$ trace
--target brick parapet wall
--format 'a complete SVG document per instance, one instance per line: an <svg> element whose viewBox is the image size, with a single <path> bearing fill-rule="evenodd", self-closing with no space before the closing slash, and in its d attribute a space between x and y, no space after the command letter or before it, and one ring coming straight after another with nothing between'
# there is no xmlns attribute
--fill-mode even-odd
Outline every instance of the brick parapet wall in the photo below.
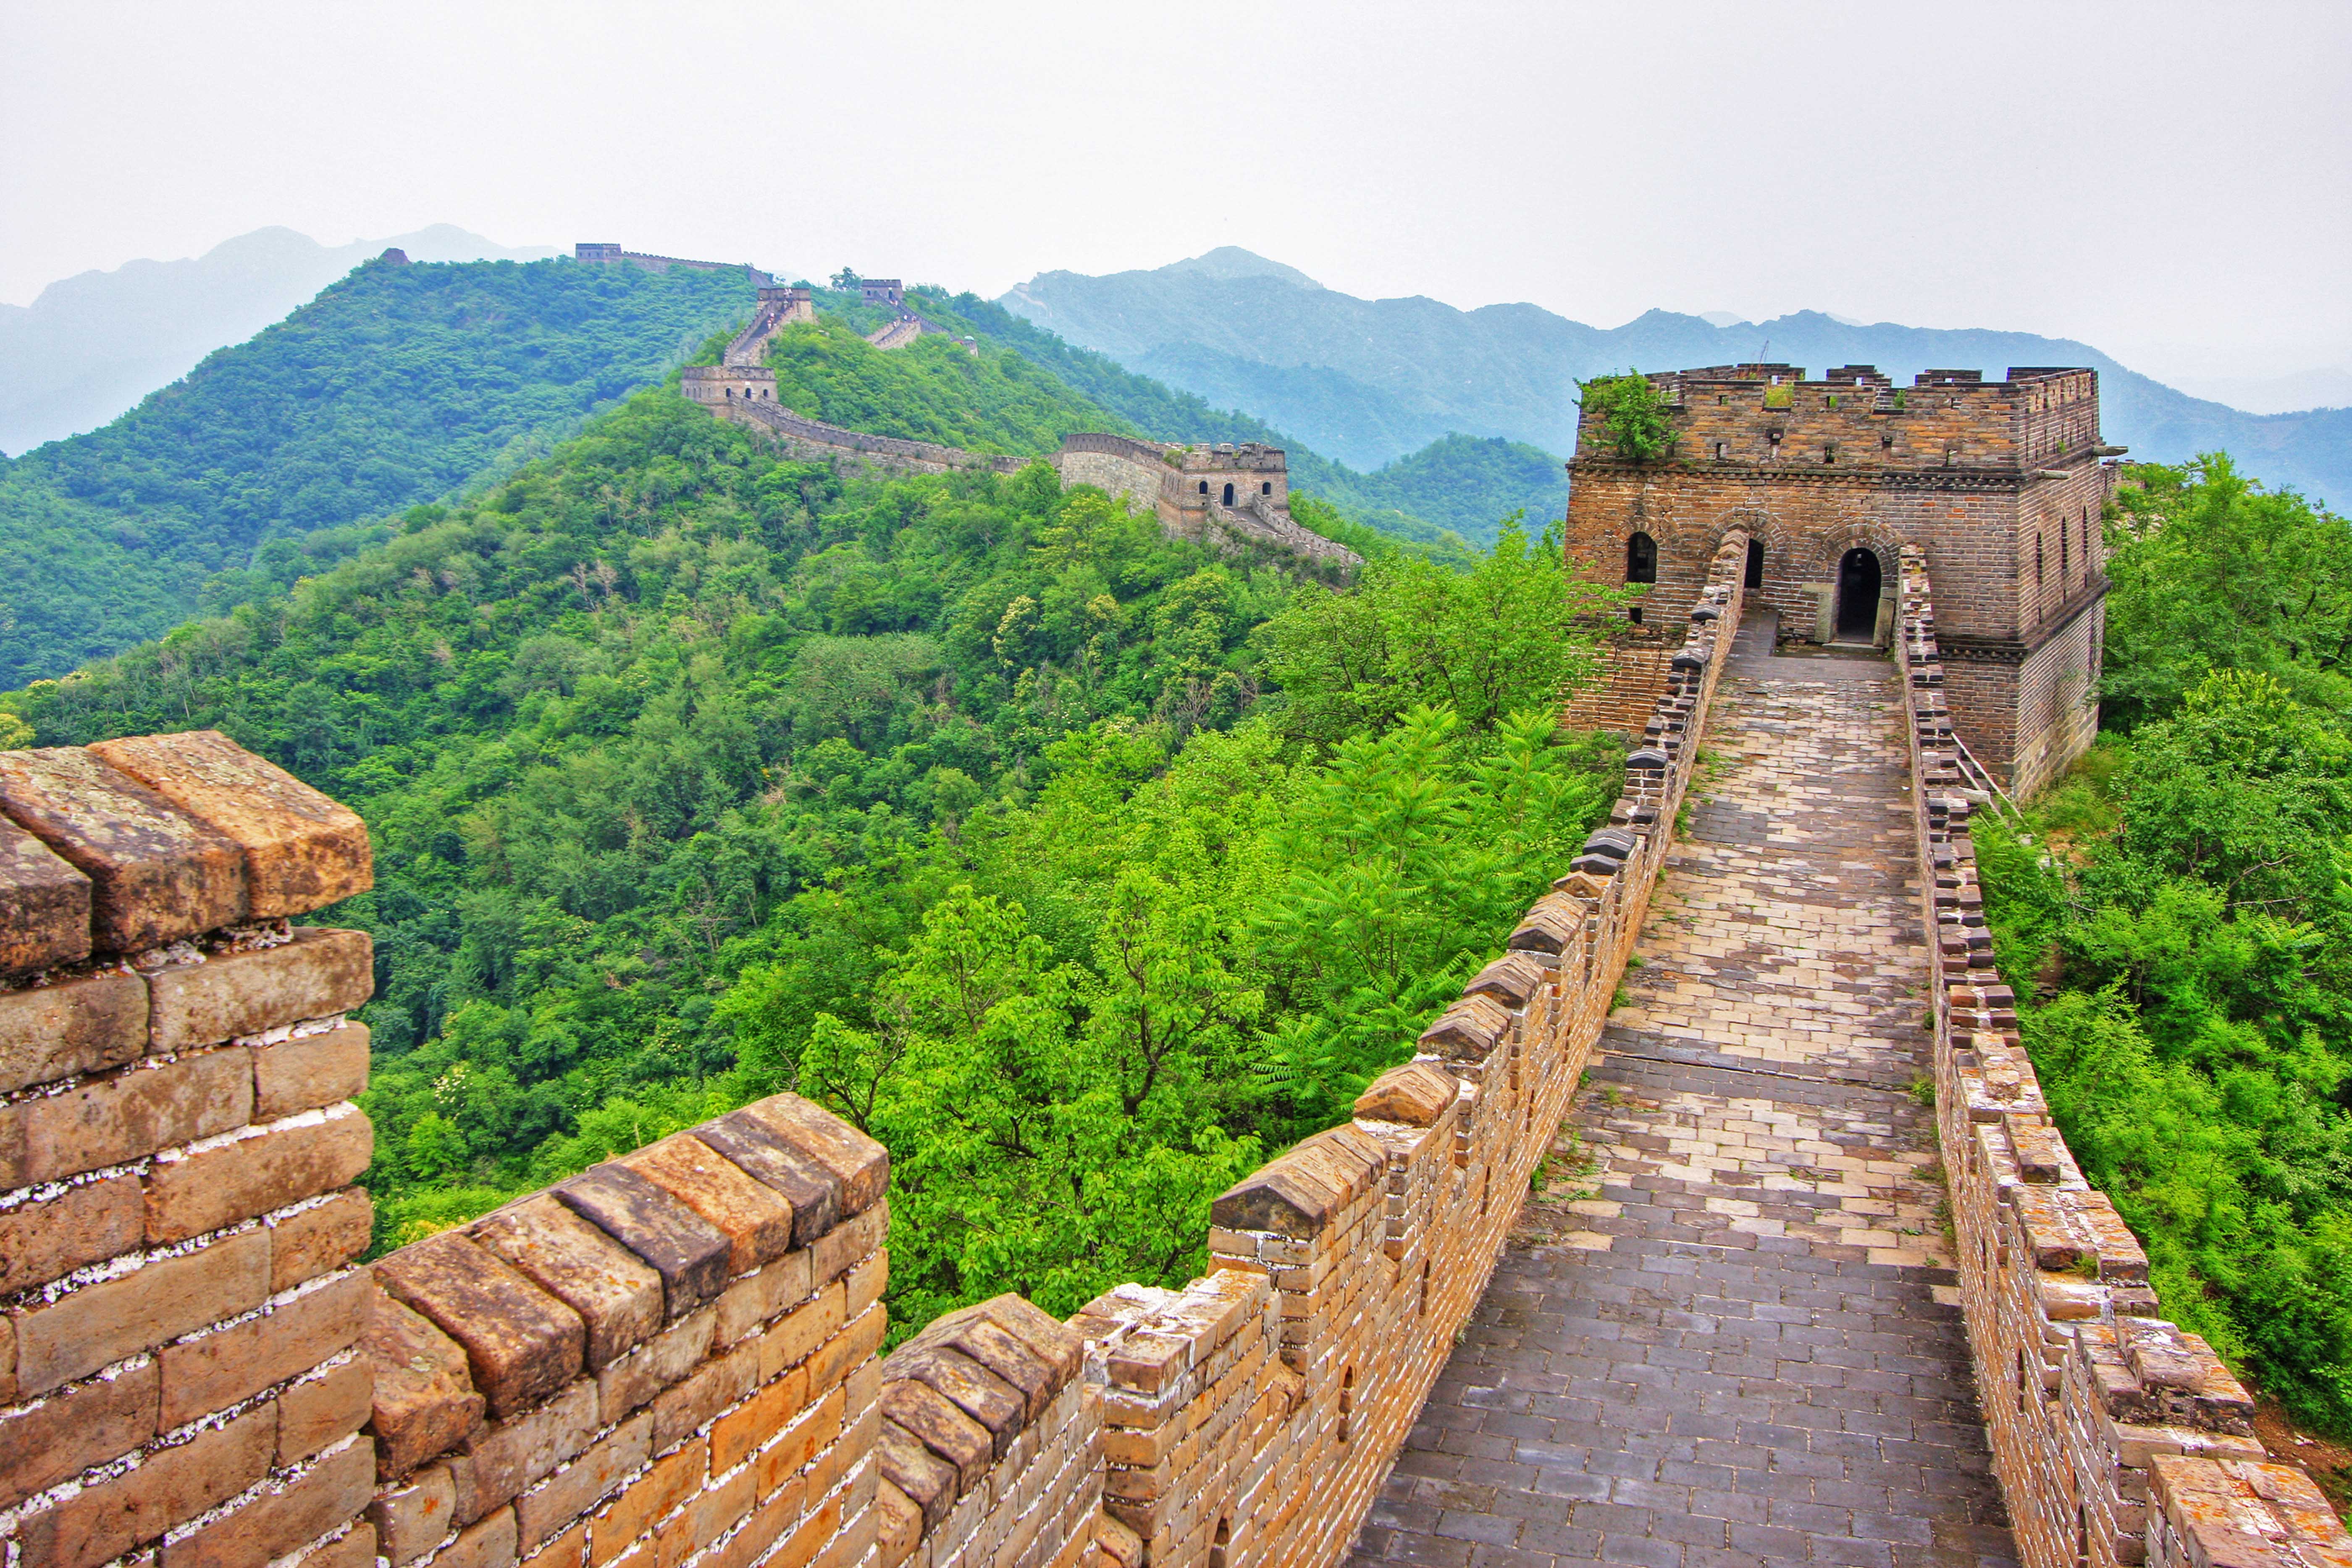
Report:
<svg viewBox="0 0 2352 1568"><path fill-rule="evenodd" d="M2145 1252L2105 1195L2089 1186L2053 1124L2018 1031L2014 996L1996 974L1952 725L1925 552L1904 549L1896 657L1906 693L1925 929L1937 966L1933 989L1937 1118L1965 1315L1981 1407L2021 1561L2030 1568L2148 1563L2161 1565L2352 1563L2352 1542L2300 1469L2270 1463L2252 1427L2252 1401L2203 1340L2158 1317Z"/></svg>
<svg viewBox="0 0 2352 1568"><path fill-rule="evenodd" d="M367 1281L350 1263L366 1248L372 1217L365 1194L349 1185L371 1158L372 1130L352 1100L367 1079L367 1030L343 1016L372 993L371 946L364 933L289 926L288 920L369 886L368 837L358 818L210 731L0 755L0 1554L16 1568L72 1568L125 1558L145 1563L369 1563L374 1542L358 1517L373 1477L369 1372L358 1352Z"/></svg>
<svg viewBox="0 0 2352 1568"><path fill-rule="evenodd" d="M301 1561L323 1568L816 1564L828 1568L1321 1564L1339 1561L1479 1294L1603 1022L1678 809L1740 602L1738 538L1727 541L1610 818L1486 969L1338 1127L1281 1155L1215 1203L1209 1276L1178 1290L1120 1286L1063 1325L1015 1296L948 1314L884 1360L887 1160L880 1147L814 1104L782 1094L661 1141L360 1268L371 1211L352 1181L369 1159L364 1030L341 1016L370 993L367 938L282 922L368 886L365 831L349 812L210 734L2 756L0 1070L0 1531L13 1568Z"/></svg>

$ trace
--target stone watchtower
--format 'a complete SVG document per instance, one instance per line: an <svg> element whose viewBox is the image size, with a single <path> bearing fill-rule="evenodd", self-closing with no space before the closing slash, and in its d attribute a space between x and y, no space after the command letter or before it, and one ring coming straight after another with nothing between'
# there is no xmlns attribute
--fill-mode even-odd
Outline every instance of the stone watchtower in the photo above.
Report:
<svg viewBox="0 0 2352 1568"><path fill-rule="evenodd" d="M2021 794L2053 779L2094 739L2105 590L2099 522L2123 449L2101 444L2095 371L2020 367L1996 383L1974 371L1926 371L1906 389L1868 366L1844 366L1814 382L1787 364L1739 364L1649 376L1668 403L1677 439L1666 456L1642 464L1621 457L1597 410L1580 416L1565 535L1570 568L1600 581L1653 584L1618 633L1620 658L1637 659L1649 627L1665 635L1688 613L1727 529L1748 532L1747 603L1777 615L1780 641L1885 647L1891 635L1901 546L1921 546L1934 582L1948 702L1962 737L1990 771Z"/></svg>

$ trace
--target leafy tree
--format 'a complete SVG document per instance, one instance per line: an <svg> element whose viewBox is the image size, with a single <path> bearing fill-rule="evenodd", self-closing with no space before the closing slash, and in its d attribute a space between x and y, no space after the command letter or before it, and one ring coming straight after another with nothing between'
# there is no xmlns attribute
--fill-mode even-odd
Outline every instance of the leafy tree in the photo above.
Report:
<svg viewBox="0 0 2352 1568"><path fill-rule="evenodd" d="M1601 433L1611 452L1633 463L1649 463L1670 455L1677 441L1669 404L1664 393L1645 376L1631 370L1625 373L1578 382L1583 409L1599 416Z"/></svg>

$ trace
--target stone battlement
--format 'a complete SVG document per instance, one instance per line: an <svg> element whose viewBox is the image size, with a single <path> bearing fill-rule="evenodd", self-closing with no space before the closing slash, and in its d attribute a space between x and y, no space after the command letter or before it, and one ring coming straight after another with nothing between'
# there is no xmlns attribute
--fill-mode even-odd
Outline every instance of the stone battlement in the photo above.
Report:
<svg viewBox="0 0 2352 1568"><path fill-rule="evenodd" d="M2164 1567L2352 1563L2352 1541L2301 1469L2272 1463L2252 1427L2253 1402L2202 1339L2159 1317L2145 1252L2105 1196L2088 1185L2052 1119L2018 1031L2014 997L1996 973L1969 825L1973 810L1955 737L1926 552L1903 549L1896 663L1906 691L1923 917L1933 959L1936 1103L1967 1325L1983 1414L2021 1557L2028 1568L2147 1563Z"/></svg>
<svg viewBox="0 0 2352 1568"><path fill-rule="evenodd" d="M616 244L582 242L575 246L574 260L582 263L607 265L629 264L657 273L675 267L690 270L741 272L749 281L762 287L774 286L773 277L748 264L731 264L632 252Z"/></svg>
<svg viewBox="0 0 2352 1568"><path fill-rule="evenodd" d="M1602 1025L1683 797L1739 601L1740 540L1728 540L1610 820L1417 1046L1358 1100L1354 1119L1282 1155L1215 1201L1209 1275L1178 1290L1121 1285L1063 1324L1011 1295L943 1316L884 1359L887 1160L881 1147L814 1103L780 1094L632 1153L361 1268L369 1204L349 1183L369 1160L365 1030L343 1017L370 992L367 937L276 923L368 886L364 836L349 812L209 732L0 756L10 987L0 998L0 1529L13 1568L90 1568L113 1561L509 1568L512 1564L1117 1565L1318 1568L1341 1558L1484 1282Z"/></svg>

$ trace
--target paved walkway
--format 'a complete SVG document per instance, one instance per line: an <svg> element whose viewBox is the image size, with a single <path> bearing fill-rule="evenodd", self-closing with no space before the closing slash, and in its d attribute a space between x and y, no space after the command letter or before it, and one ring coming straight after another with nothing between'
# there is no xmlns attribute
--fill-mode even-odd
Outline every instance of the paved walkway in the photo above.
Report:
<svg viewBox="0 0 2352 1568"><path fill-rule="evenodd" d="M1937 1209L1932 1117L1907 1092L1926 1066L1926 951L1916 934L1898 691L1885 662L1832 655L1776 657L1751 622L1721 685L1683 841L1669 856L1626 988L1539 1190L1362 1531L1352 1563L1519 1568L1594 1563L1691 1568L1785 1563L1985 1568L2014 1563L1979 1417Z"/></svg>

